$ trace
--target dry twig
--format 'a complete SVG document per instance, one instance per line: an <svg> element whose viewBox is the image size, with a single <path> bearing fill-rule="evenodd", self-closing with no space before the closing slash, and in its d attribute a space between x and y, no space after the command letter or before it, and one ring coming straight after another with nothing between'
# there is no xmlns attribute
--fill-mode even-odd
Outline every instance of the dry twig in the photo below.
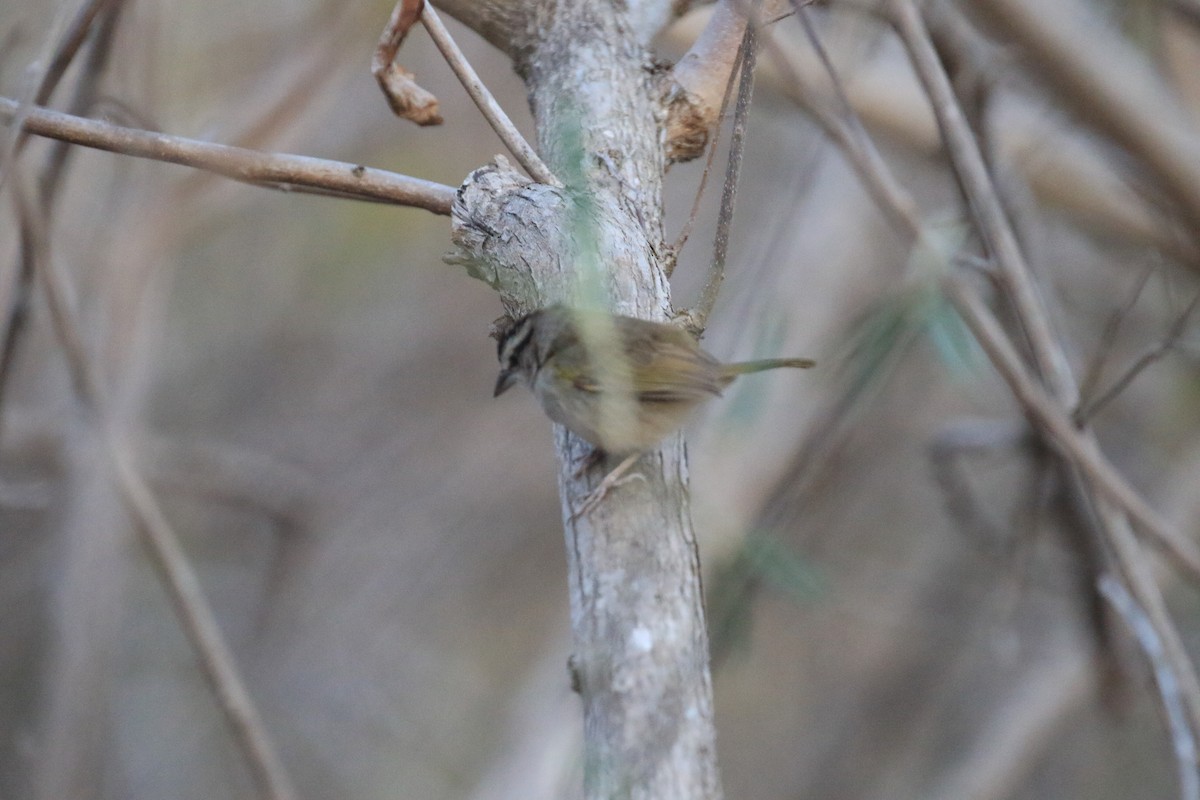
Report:
<svg viewBox="0 0 1200 800"><path fill-rule="evenodd" d="M689 314L688 324L696 334L703 332L717 299L725 274L729 237L735 206L745 139L746 122L752 97L753 81L757 50L756 24L748 24L745 29L739 55L739 82L730 149L714 241L714 252L708 276L700 298L696 306Z"/></svg>
<svg viewBox="0 0 1200 800"><path fill-rule="evenodd" d="M1200 775L1197 771L1197 741L1188 723L1187 714L1181 693L1180 682L1152 620L1126 589L1122 582L1109 573L1099 577L1098 590L1126 622L1152 666L1160 700L1166 716L1178 769L1181 800L1200 800Z"/></svg>
<svg viewBox="0 0 1200 800"><path fill-rule="evenodd" d="M1120 327L1139 299L1153 272L1153 267L1142 271L1124 304L1109 316L1100 335L1096 350L1087 367L1080 388L1080 398L1093 397L1096 387L1102 376L1105 360L1115 343Z"/></svg>
<svg viewBox="0 0 1200 800"><path fill-rule="evenodd" d="M1142 160L1191 224L1192 239L1200 223L1200 138L1181 110L1183 106L1151 71L1143 55L1098 20L1094 9L1073 0L1057 0L1051 4L1024 0L972 0L970 6L994 28L1020 45L1031 63L1033 71L1066 105Z"/></svg>
<svg viewBox="0 0 1200 800"><path fill-rule="evenodd" d="M421 20L435 44L469 95L493 129L516 159L536 181L553 186L563 186L525 139L484 84L450 34L431 5L426 5Z"/></svg>
<svg viewBox="0 0 1200 800"><path fill-rule="evenodd" d="M450 186L364 166L304 156L267 153L113 125L102 121L74 116L42 108L23 108L14 100L0 97L0 122L20 120L26 130L32 133L106 151L194 167L220 174L237 181L289 191L305 191L354 199L422 208L437 214L449 215L456 190Z"/></svg>
<svg viewBox="0 0 1200 800"><path fill-rule="evenodd" d="M122 497L153 560L203 672L213 690L221 710L263 795L272 800L293 800L298 796L253 702L203 592L201 585L176 535L136 466L123 436L111 418L103 386L82 337L72 306L73 293L66 277L55 266L49 254L41 212L34 208L20 180L13 192L21 225L29 231L35 274L46 300L55 335L64 352L75 391L86 408L95 414L107 456L115 472Z"/></svg>
<svg viewBox="0 0 1200 800"><path fill-rule="evenodd" d="M961 278L946 281L948 293L976 337L1027 412L1050 434L1050 442L1076 469L1068 474L1073 488L1083 499L1098 493L1105 502L1095 503L1097 520L1121 574L1139 603L1145 607L1168 651L1185 693L1192 727L1200 732L1200 682L1136 540L1128 533L1123 513L1195 579L1200 579L1200 550L1161 519L1104 457L1091 432L1077 428L1067 414L1078 403L1078 391L1067 360L1050 325L1038 292L975 140L971 134L918 9L912 0L889 0L892 21L929 96L951 160L989 250L997 261L998 275L1009 292L1035 362L1050 392L1049 396L1025 371L1021 361L980 299Z"/></svg>
<svg viewBox="0 0 1200 800"><path fill-rule="evenodd" d="M1200 294L1196 294L1171 325L1163 338L1140 355L1134 362L1110 387L1093 399L1082 401L1074 416L1078 424L1084 424L1128 387L1142 371L1160 359L1168 352L1175 347L1185 331L1188 323L1200 300Z"/></svg>
<svg viewBox="0 0 1200 800"><path fill-rule="evenodd" d="M909 242L915 241L922 235L923 227L917 205L883 161L852 106L844 104L836 110L819 101L820 91L815 88L792 59L789 51L775 40L769 29L764 29L763 45L778 70L783 74L793 100L810 114L814 120L839 148L893 229ZM835 88L842 84L830 61L825 60L823 67ZM846 98L845 88L835 91L835 97Z"/></svg>

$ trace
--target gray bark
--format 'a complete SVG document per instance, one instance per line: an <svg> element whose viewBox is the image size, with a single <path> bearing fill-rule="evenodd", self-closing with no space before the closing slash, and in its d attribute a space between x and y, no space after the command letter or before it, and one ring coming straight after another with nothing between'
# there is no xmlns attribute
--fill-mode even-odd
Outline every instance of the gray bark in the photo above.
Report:
<svg viewBox="0 0 1200 800"><path fill-rule="evenodd" d="M644 45L672 10L672 3L610 3L591 0L545 1L505 5L502 16L477 8L475 19L504 19L508 40L502 45L527 83L543 159L566 185L565 190L534 184L512 171L504 160L476 171L465 183L454 206L453 235L458 251L450 258L497 288L509 313L520 314L546 303L576 299L580 264L601 264L601 290L621 312L662 320L670 314L670 289L663 270L670 249L663 242L662 209L664 100L662 89ZM645 479L624 483L589 515L570 518L601 477L595 469L579 480L573 474L591 447L561 427L557 433L574 647L570 668L584 705L585 795L589 798L704 799L722 796L716 766L710 677L698 554L688 504L687 469L683 441L677 436L642 457L635 468Z"/></svg>

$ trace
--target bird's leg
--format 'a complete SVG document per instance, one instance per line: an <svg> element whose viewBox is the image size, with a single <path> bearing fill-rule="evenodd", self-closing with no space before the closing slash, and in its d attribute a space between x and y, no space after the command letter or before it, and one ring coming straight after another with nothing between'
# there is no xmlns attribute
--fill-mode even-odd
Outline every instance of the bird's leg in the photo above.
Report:
<svg viewBox="0 0 1200 800"><path fill-rule="evenodd" d="M593 468L601 464L606 461L608 455L606 451L599 447L593 447L589 453L581 460L571 476L578 480Z"/></svg>
<svg viewBox="0 0 1200 800"><path fill-rule="evenodd" d="M629 476L623 477L640 457L642 453L633 453L620 462L617 466L606 475L598 486L586 497L581 505L571 516L572 521L594 510L605 497L615 488L619 485L630 480L640 479L645 480L645 476L638 473Z"/></svg>

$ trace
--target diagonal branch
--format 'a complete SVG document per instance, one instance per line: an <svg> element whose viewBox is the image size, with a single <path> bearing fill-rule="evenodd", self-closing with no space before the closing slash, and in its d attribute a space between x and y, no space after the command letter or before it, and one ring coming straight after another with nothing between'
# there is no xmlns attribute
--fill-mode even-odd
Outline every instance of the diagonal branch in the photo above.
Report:
<svg viewBox="0 0 1200 800"><path fill-rule="evenodd" d="M1193 238L1200 221L1200 138L1182 110L1184 104L1165 87L1133 45L1100 22L1095 9L1075 0L1058 0L1048 3L1025 0L972 0L968 5L994 29L1019 44L1035 73L1067 106L1140 159L1174 200L1190 224Z"/></svg>
<svg viewBox="0 0 1200 800"><path fill-rule="evenodd" d="M1085 423L1129 386L1142 371L1157 361L1165 354L1175 347L1185 330L1188 322L1200 301L1200 294L1197 294L1171 325L1163 339L1149 348L1107 389L1094 399L1082 401L1074 416L1081 423Z"/></svg>
<svg viewBox="0 0 1200 800"><path fill-rule="evenodd" d="M1066 357L1054 333L1030 271L996 191L977 142L971 132L923 20L913 0L889 0L891 20L930 99L951 163L977 222L977 226L997 264L997 276L1008 291L1047 393L1028 373L997 322L961 278L948 280L946 290L968 325L1025 410L1049 435L1050 443L1074 469L1066 472L1073 495L1094 512L1102 538L1124 581L1139 604L1146 608L1183 684L1192 732L1200 732L1200 682L1140 547L1126 523L1130 521L1195 579L1200 577L1200 549L1162 520L1104 457L1092 432L1077 427L1069 415L1078 402L1078 388Z"/></svg>
<svg viewBox="0 0 1200 800"><path fill-rule="evenodd" d="M74 116L38 107L23 107L12 99L0 97L0 122L9 123L19 120L27 132L80 145L127 155L189 166L216 173L241 182L289 191L306 191L361 200L422 208L440 215L449 215L456 190L450 186L360 165L303 156L262 152L114 125L103 121Z"/></svg>
<svg viewBox="0 0 1200 800"><path fill-rule="evenodd" d="M739 51L739 81L730 148L715 235L713 257L707 278L697 305L689 314L688 326L696 333L702 332L713 309L724 280L729 240L745 143L746 124L752 96L757 50L756 24L746 25Z"/></svg>
<svg viewBox="0 0 1200 800"><path fill-rule="evenodd" d="M1189 727L1180 687L1180 679L1148 614L1129 593L1121 582L1110 574L1104 574L1099 578L1098 589L1125 621L1139 643L1152 667L1171 736L1179 774L1181 797L1185 800L1200 800L1200 776L1197 772L1197 741Z"/></svg>
<svg viewBox="0 0 1200 800"><path fill-rule="evenodd" d="M1078 429L1059 405L1024 367L1018 354L997 320L962 277L952 277L943 282L947 292L970 329L1027 413L1048 433L1047 442L1079 466L1099 492L1124 510L1147 538L1167 556L1175 566L1194 580L1200 581L1200 550L1195 543L1181 536L1148 504L1105 457L1092 438Z"/></svg>
<svg viewBox="0 0 1200 800"><path fill-rule="evenodd" d="M32 242L35 275L46 300L55 336L63 350L76 394L88 410L96 415L106 453L115 472L121 496L152 559L198 661L259 789L268 800L294 800L297 794L245 684L196 575L177 537L136 465L128 446L111 417L103 386L88 353L71 304L71 287L49 258L43 221L19 179L14 192L19 220Z"/></svg>
<svg viewBox="0 0 1200 800"><path fill-rule="evenodd" d="M1078 391L1066 357L1045 311L1045 305L1002 204L993 188L988 168L956 98L953 88L916 7L906 0L893 0L890 4L894 24L907 48L915 70L930 99L949 158L960 181L987 248L996 260L999 276L1014 304L1026 338L1039 372L1055 396L1070 408L1077 402Z"/></svg>
<svg viewBox="0 0 1200 800"><path fill-rule="evenodd" d="M431 38L480 111L508 149L527 172L538 182L557 187L563 186L522 135L482 81L441 21L440 17L431 5L426 4L420 18Z"/></svg>

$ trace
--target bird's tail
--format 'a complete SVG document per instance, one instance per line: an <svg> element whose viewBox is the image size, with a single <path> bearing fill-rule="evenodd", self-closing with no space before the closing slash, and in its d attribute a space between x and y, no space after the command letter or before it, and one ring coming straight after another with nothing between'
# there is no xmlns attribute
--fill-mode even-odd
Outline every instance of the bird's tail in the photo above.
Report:
<svg viewBox="0 0 1200 800"><path fill-rule="evenodd" d="M798 368L805 369L815 366L815 360L800 358L783 358L779 359L767 359L727 364L723 366L723 377L727 382L731 381L739 375L781 368Z"/></svg>

